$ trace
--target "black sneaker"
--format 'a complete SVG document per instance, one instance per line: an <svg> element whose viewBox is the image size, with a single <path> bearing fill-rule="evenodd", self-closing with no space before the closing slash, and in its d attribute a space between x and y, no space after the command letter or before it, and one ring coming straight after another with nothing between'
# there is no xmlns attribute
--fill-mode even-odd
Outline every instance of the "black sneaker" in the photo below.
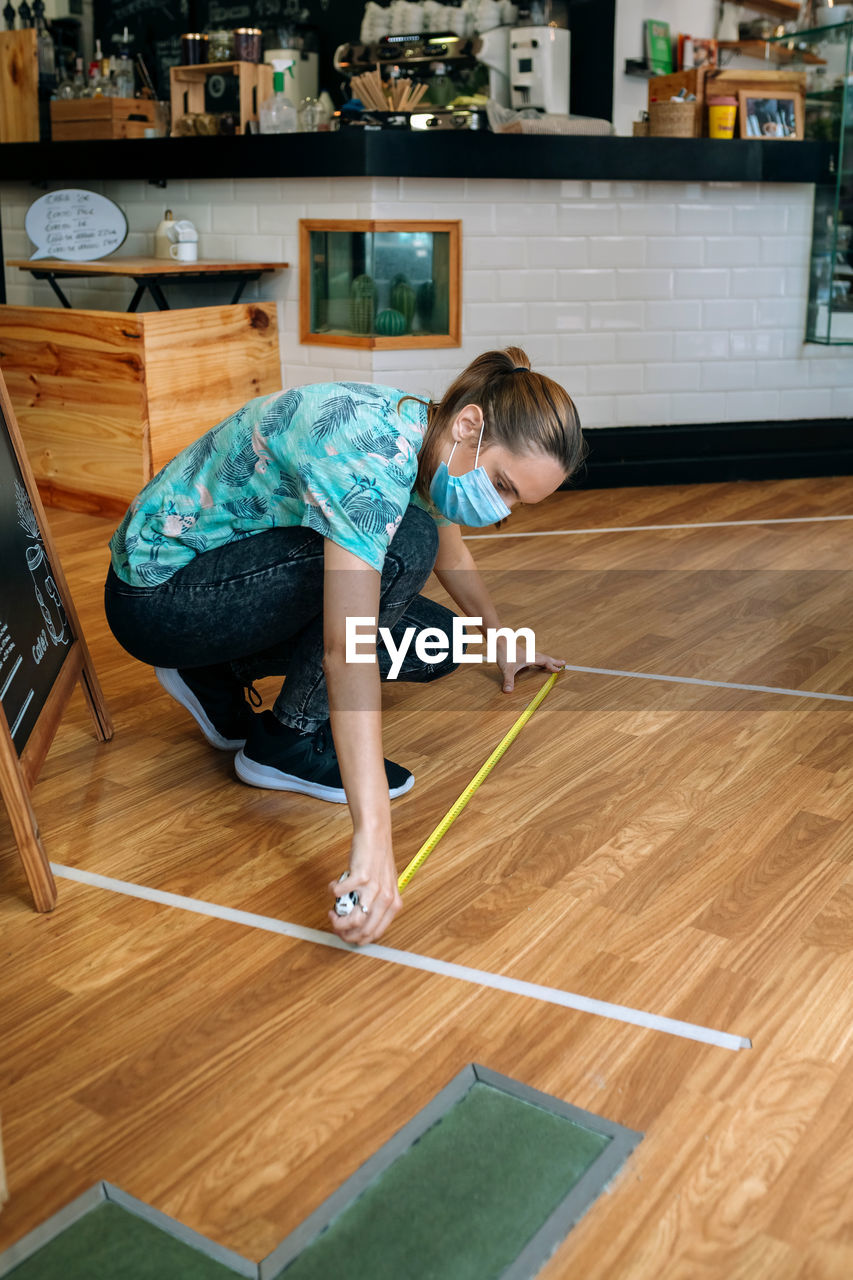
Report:
<svg viewBox="0 0 853 1280"><path fill-rule="evenodd" d="M193 716L209 744L220 750L236 750L244 746L254 717L245 700L244 687L226 663L220 666L177 670L155 667L155 675L165 690Z"/></svg>
<svg viewBox="0 0 853 1280"><path fill-rule="evenodd" d="M279 722L270 710L253 717L247 743L235 756L235 771L241 780L256 787L296 792L337 803L347 803L328 720L313 733L304 734ZM414 786L414 776L408 770L386 759L385 768L391 800L407 792Z"/></svg>

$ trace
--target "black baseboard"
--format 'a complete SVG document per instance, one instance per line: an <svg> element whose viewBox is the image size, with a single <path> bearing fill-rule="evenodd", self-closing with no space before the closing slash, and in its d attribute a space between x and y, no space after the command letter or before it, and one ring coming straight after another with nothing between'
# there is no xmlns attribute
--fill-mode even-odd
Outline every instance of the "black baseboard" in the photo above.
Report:
<svg viewBox="0 0 853 1280"><path fill-rule="evenodd" d="M589 451L585 466L567 487L592 488L790 478L853 474L853 420L847 418L768 422L593 428L584 431Z"/></svg>

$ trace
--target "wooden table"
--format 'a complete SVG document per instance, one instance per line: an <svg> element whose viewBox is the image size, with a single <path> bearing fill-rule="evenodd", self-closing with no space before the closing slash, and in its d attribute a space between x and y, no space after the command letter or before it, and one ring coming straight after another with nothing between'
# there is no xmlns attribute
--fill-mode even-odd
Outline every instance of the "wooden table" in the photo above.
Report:
<svg viewBox="0 0 853 1280"><path fill-rule="evenodd" d="M211 260L199 260L195 262L180 262L152 257L134 257L126 256L79 263L48 258L17 260L7 260L7 265L27 271L35 278L47 280L64 308L72 309L71 304L62 290L57 277L67 279L89 277L127 277L134 280L136 289L127 311L136 312L147 288L159 310L170 310L162 289L164 283L177 280L229 278L237 285L230 303L237 304L247 283L257 280L265 272L289 268L288 262L242 262Z"/></svg>

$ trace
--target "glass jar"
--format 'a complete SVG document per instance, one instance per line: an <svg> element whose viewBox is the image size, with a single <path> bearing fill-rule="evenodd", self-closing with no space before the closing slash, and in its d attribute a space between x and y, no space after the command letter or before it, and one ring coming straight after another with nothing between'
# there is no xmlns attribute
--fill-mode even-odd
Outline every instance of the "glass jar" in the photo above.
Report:
<svg viewBox="0 0 853 1280"><path fill-rule="evenodd" d="M187 66L198 65L208 63L209 35L200 33L183 33L181 37L182 65Z"/></svg>
<svg viewBox="0 0 853 1280"><path fill-rule="evenodd" d="M216 29L209 32L208 53L208 61L213 62L228 62L233 60L234 54L233 31L226 29Z"/></svg>
<svg viewBox="0 0 853 1280"><path fill-rule="evenodd" d="M233 33L234 45L234 60L259 63L261 59L262 29L246 27L235 29Z"/></svg>

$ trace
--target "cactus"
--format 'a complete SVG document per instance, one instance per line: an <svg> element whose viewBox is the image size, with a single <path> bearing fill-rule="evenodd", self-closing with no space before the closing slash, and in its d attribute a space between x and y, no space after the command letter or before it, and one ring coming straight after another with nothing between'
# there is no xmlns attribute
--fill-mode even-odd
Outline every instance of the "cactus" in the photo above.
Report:
<svg viewBox="0 0 853 1280"><path fill-rule="evenodd" d="M435 285L431 279L422 283L418 288L416 298L416 309L423 330L432 331L432 320L436 294Z"/></svg>
<svg viewBox="0 0 853 1280"><path fill-rule="evenodd" d="M416 309L416 296L415 291L404 275L401 273L393 278L391 285L390 298L391 307L404 316L406 332L411 329Z"/></svg>
<svg viewBox="0 0 853 1280"><path fill-rule="evenodd" d="M405 333L409 326L405 315L399 310L392 308L388 308L379 312L376 317L376 333L385 336L399 336Z"/></svg>
<svg viewBox="0 0 853 1280"><path fill-rule="evenodd" d="M370 334L373 328L376 288L374 280L368 274L361 274L352 281L350 292L350 306L351 326L354 332L361 334Z"/></svg>

